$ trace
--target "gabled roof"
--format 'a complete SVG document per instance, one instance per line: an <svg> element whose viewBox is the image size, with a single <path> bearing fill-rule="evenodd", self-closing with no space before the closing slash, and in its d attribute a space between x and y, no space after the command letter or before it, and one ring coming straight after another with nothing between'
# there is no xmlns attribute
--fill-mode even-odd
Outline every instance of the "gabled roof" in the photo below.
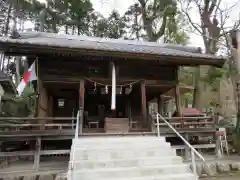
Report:
<svg viewBox="0 0 240 180"><path fill-rule="evenodd" d="M181 45L164 44L160 44L153 42L148 42L128 40L113 39L109 39L93 37L82 36L68 35L60 35L51 33L37 32L29 32L25 33L20 33L20 38L14 39L4 37L0 37L0 50L6 51L10 49L19 48L18 52L26 50L27 47L29 51L34 48L40 50L47 50L51 52L55 51L57 52L61 51L66 50L77 52L86 52L87 51L93 54L96 52L112 55L118 53L119 56L128 58L129 55L133 55L137 58L141 58L147 60L163 60L165 57L165 61L172 59L176 61L178 57L178 63L184 65L190 64L188 65L212 65L221 67L225 63L225 58L212 55L203 54L199 52L200 50L199 48L189 47Z"/></svg>

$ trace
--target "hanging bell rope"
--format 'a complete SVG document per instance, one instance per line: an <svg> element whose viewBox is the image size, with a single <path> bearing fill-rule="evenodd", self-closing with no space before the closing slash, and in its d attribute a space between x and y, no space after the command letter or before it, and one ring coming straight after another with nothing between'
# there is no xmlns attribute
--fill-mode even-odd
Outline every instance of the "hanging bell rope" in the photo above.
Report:
<svg viewBox="0 0 240 180"><path fill-rule="evenodd" d="M112 89L111 104L111 110L116 110L116 72L115 65L116 64L112 63Z"/></svg>

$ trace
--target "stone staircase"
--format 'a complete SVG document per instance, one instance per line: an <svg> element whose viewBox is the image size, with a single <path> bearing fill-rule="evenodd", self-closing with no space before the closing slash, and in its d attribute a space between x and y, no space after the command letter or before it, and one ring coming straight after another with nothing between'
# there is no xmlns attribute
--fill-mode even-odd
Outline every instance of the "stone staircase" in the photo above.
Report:
<svg viewBox="0 0 240 180"><path fill-rule="evenodd" d="M73 139L73 141L70 159L68 175L68 180L196 180L199 178L193 174L187 165L183 164L181 157L176 156L176 152L171 148L170 144L166 142L164 137L146 136L117 136L115 137L84 137L77 139Z"/></svg>

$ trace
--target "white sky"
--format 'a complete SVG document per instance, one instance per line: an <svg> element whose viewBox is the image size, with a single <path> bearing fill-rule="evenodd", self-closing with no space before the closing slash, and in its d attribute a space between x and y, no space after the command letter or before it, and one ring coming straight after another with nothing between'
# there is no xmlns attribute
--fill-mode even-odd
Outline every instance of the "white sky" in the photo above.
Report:
<svg viewBox="0 0 240 180"><path fill-rule="evenodd" d="M116 10L121 14L123 14L127 9L127 8L135 2L137 2L137 0L91 0L93 4L95 10L99 12L105 16L106 18L110 12L115 9ZM221 9L227 9L231 7L237 3L237 5L232 8L230 13L229 14L229 19L227 25L227 26L231 27L233 23L234 22L238 19L240 18L240 0L223 0ZM195 46L199 46L202 47L203 45L202 37L199 35L195 35L197 34L190 33L190 41L189 43ZM195 21L197 22L200 19L194 13L196 12L193 10L191 17L196 17ZM45 0L44 0L40 0L38 1L45 2Z"/></svg>

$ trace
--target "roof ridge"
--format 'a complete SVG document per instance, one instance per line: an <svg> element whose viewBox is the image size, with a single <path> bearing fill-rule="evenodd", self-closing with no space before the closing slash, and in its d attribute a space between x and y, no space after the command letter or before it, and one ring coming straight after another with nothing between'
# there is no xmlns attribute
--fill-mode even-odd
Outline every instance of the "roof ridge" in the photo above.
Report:
<svg viewBox="0 0 240 180"><path fill-rule="evenodd" d="M186 46L178 44L170 44L162 43L162 44L155 42L142 41L128 40L117 39L109 38L94 37L81 35L82 36L71 35L65 34L61 34L42 32L20 32L20 39L36 38L40 37L45 38L54 38L68 40L69 40L90 41L99 43L103 43L116 44L121 43L119 44L134 45L152 47L156 47L169 49L173 49L178 51L194 53L198 53L202 50L201 49L200 47L194 47Z"/></svg>

